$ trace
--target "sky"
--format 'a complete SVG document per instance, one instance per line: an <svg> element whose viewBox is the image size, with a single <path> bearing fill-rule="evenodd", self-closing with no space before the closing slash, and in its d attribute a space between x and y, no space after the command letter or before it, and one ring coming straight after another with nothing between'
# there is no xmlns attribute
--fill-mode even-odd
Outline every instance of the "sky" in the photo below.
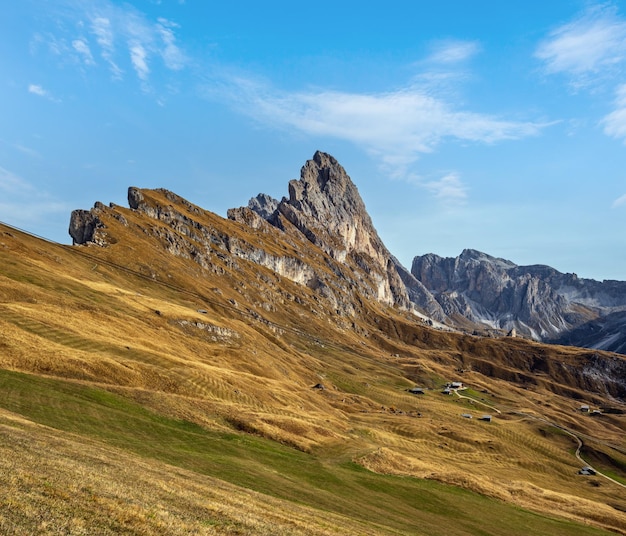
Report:
<svg viewBox="0 0 626 536"><path fill-rule="evenodd" d="M176 0L21 0L0 6L0 221L62 243L72 243L67 230L72 209L90 209L96 201L127 206L127 187L166 188L219 215L263 192L278 199L288 195L288 180L299 178L300 169L317 149L334 155L358 187L374 224L389 250L409 269L414 256L432 253L452 258L468 247L524 265L543 264L586 278L626 280L626 1L547 0L330 1L317 2Z"/></svg>

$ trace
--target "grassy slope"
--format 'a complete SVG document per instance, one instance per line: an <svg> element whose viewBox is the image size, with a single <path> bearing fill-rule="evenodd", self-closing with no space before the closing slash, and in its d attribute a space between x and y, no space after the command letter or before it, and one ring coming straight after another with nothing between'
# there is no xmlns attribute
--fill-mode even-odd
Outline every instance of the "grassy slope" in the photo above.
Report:
<svg viewBox="0 0 626 536"><path fill-rule="evenodd" d="M165 418L119 396L71 382L5 371L0 374L0 389L3 394L2 406L14 414L67 433L74 442L85 436L82 457L100 455L99 464L111 464L120 451L100 447L100 443L121 450L122 456L136 462L135 457L152 461L146 465L162 474L153 477L162 487L176 471L171 465L189 470L195 475L205 475L281 499L317 509L320 522L330 512L353 530L371 533L477 534L500 534L503 526L511 534L596 534L600 531L532 514L471 492L425 480L380 475L367 471L352 463L328 463L322 457L306 454L265 439L240 433L219 433L208 431L189 422ZM73 482L70 489L55 481L62 477L57 472L51 480L19 464L20 457L34 448L23 444L12 446L11 455L3 457L11 469L3 472L8 481L1 484L6 494L2 506L19 506L4 518L5 528L17 530L49 518L51 532L63 524L71 526L94 522L85 509L89 504L112 499L99 489L97 478L89 484ZM3 433L5 448L29 430L37 442L50 444L40 446L39 456L47 458L46 448L67 448L56 434L5 418ZM112 507L116 520L97 519L101 529L120 530L120 520L129 515L123 501L136 502L132 489L127 489L115 499L123 503ZM144 500L125 530L141 532L150 528L150 502ZM76 493L74 509L54 515L48 509ZM48 513L34 519L27 513L35 507L30 501L34 495ZM127 470L126 478L142 480L142 466L136 471ZM94 473L98 470L88 460L80 464L82 470ZM180 498L169 496L165 510L176 508ZM258 495L250 500L257 509L265 499ZM300 509L278 502L277 508L293 508L297 520ZM211 518L206 512L196 521L200 525ZM218 523L227 526L231 521L227 515ZM314 521L311 532L321 531ZM235 495L245 493L239 488L233 488ZM246 528L255 531L255 525Z"/></svg>
<svg viewBox="0 0 626 536"><path fill-rule="evenodd" d="M626 503L614 486L577 478L571 439L534 420L508 413L491 424L461 421L460 411L483 412L468 402L430 391L418 400L404 391L414 380L437 385L453 374L456 357L436 332L429 344L409 345L381 331L380 341L365 344L350 331L328 326L323 314L306 313L286 300L275 317L297 319L296 327L313 326L316 338L253 322L228 306L230 299L244 300L236 281L195 280L194 294L183 293L82 257L69 250L10 233L0 235L0 405L4 408L2 444L4 462L0 527L23 533L89 533L88 526L98 526L102 532L138 534L177 533L282 533L567 534L596 534L602 531L547 516L551 512L624 531ZM490 392L489 403L524 409L580 427L570 401L542 391L530 392L472 373L467 378ZM608 422L585 422L585 431L611 442L623 441L623 421L619 416ZM226 490L209 505L203 498L218 489ZM181 282L183 267L166 266ZM433 481L453 482L483 495ZM328 387L323 392L310 388L320 380ZM362 469L354 460L374 471L399 475L387 476ZM512 505L521 505L545 514L537 515ZM289 283L280 282L285 293L293 291ZM160 496L157 504L151 499L152 488ZM397 348L403 357L395 359L390 351ZM215 303L198 298L210 295ZM81 488L81 477L91 482Z"/></svg>

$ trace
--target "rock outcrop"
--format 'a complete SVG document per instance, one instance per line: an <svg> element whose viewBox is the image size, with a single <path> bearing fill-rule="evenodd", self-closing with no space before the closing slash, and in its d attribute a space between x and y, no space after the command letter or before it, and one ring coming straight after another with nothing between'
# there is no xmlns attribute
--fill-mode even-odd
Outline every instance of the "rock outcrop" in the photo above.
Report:
<svg viewBox="0 0 626 536"><path fill-rule="evenodd" d="M313 291L330 309L344 316L353 315L364 299L416 312L429 322L433 320L480 334L497 330L502 336L508 332L537 340L626 353L626 340L622 329L626 312L626 282L612 281L599 282L563 273L544 265L523 266L470 249L464 250L457 258L444 258L431 254L414 258L410 272L394 258L380 239L356 187L342 166L332 156L319 151L301 168L300 179L288 182L288 196L279 201L263 193L251 199L247 207L228 210L228 221L208 212L167 190L142 190L132 187L127 191L130 209L146 218L139 224L142 232L156 238L167 253L189 259L217 274L236 268L240 260L261 266ZM123 211L97 203L91 210L75 210L71 215L69 231L74 244L110 246L118 240L110 228L120 224L127 225Z"/></svg>
<svg viewBox="0 0 626 536"><path fill-rule="evenodd" d="M106 227L100 216L104 206L101 202L96 202L93 208L89 210L78 209L71 213L69 228L69 233L73 241L73 245L78 245L91 243L96 245L103 246L108 245L105 229Z"/></svg>

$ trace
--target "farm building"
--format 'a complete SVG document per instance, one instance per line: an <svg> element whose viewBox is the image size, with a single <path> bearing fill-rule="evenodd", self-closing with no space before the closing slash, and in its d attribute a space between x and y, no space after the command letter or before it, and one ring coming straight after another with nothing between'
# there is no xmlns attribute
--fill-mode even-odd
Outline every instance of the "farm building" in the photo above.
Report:
<svg viewBox="0 0 626 536"><path fill-rule="evenodd" d="M578 474L583 475L589 476L593 476L596 475L596 471L592 468L588 466L586 466L584 467L578 471Z"/></svg>

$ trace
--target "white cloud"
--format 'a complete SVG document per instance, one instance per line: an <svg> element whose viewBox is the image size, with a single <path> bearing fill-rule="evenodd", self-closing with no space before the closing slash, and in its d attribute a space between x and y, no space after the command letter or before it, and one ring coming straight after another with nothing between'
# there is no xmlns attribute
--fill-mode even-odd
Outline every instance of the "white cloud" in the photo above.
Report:
<svg viewBox="0 0 626 536"><path fill-rule="evenodd" d="M464 204L467 197L467 188L462 182L458 174L456 173L450 173L437 181L425 182L423 186L433 193L435 197L445 204L448 205L457 205Z"/></svg>
<svg viewBox="0 0 626 536"><path fill-rule="evenodd" d="M161 49L161 54L165 64L169 69L175 70L179 70L183 68L186 60L184 55L180 49L176 44L176 38L173 29L179 27L178 25L160 17L158 20L157 30L160 35L163 42L164 48Z"/></svg>
<svg viewBox="0 0 626 536"><path fill-rule="evenodd" d="M104 60L114 79L121 80L125 70L134 71L141 83L144 90L148 89L149 80L161 67L169 71L180 71L187 65L188 60L179 44L177 37L180 27L176 23L164 18L153 20L145 13L127 3L117 3L110 0L94 0L90 1L76 0L58 1L65 5L63 9L59 8L50 19L58 22L52 31L37 34L30 44L35 53L43 42L49 51L63 60L67 58L88 65L96 65L95 57L99 56ZM78 31L89 35L73 35Z"/></svg>
<svg viewBox="0 0 626 536"><path fill-rule="evenodd" d="M555 29L550 35L536 50L535 56L543 61L547 72L551 74L559 73L570 75L573 87L583 87L588 85L596 78L612 73L626 61L626 21L618 15L617 9L611 5L604 4L590 8L574 20Z"/></svg>
<svg viewBox="0 0 626 536"><path fill-rule="evenodd" d="M28 91L33 94L43 97L47 97L49 93L45 90L39 85L34 84L30 84L28 87Z"/></svg>
<svg viewBox="0 0 626 536"><path fill-rule="evenodd" d="M66 213L69 207L57 201L46 192L34 186L16 174L0 166L0 194L0 210L3 220L14 225L26 228L36 222L44 222L47 215L54 213Z"/></svg>
<svg viewBox="0 0 626 536"><path fill-rule="evenodd" d="M95 36L97 42L101 49L100 55L109 65L113 78L117 80L121 79L123 72L122 70L113 59L115 52L114 37L110 21L107 17L98 16L94 16L91 21L91 31Z"/></svg>
<svg viewBox="0 0 626 536"><path fill-rule="evenodd" d="M132 64L139 78L143 81L147 81L150 70L147 63L147 53L144 47L139 42L135 42L129 45L129 51Z"/></svg>
<svg viewBox="0 0 626 536"><path fill-rule="evenodd" d="M14 146L13 147L22 153L32 158L37 158L37 159L41 158L41 156L39 152L29 147L16 143L12 145Z"/></svg>
<svg viewBox="0 0 626 536"><path fill-rule="evenodd" d="M33 187L18 176L10 171L0 166L0 191L10 194L19 193L31 193L34 189Z"/></svg>
<svg viewBox="0 0 626 536"><path fill-rule="evenodd" d="M233 98L242 112L264 123L284 128L294 128L311 135L328 136L352 142L380 160L392 175L405 178L409 167L422 154L431 152L445 139L482 143L490 143L536 135L547 125L538 123L511 121L494 116L456 109L448 103L414 87L390 92L366 94L329 91L281 93L240 77L222 90L221 98Z"/></svg>
<svg viewBox="0 0 626 536"><path fill-rule="evenodd" d="M95 63L90 49L88 44L85 40L81 39L75 39L72 43L74 50L76 50L83 59L84 63L88 65L94 65Z"/></svg>
<svg viewBox="0 0 626 536"><path fill-rule="evenodd" d="M602 121L604 125L604 133L614 138L622 138L626 145L626 108L618 108L606 116Z"/></svg>
<svg viewBox="0 0 626 536"><path fill-rule="evenodd" d="M626 206L626 193L615 200L612 204L612 208L616 208L622 206Z"/></svg>
<svg viewBox="0 0 626 536"><path fill-rule="evenodd" d="M623 138L626 144L626 84L623 84L617 88L615 102L614 101L615 107L614 111L605 116L601 122L604 126L604 133L614 138Z"/></svg>
<svg viewBox="0 0 626 536"><path fill-rule="evenodd" d="M108 18L99 16L94 16L91 21L91 29L96 37L98 43L101 47L104 55L110 56L114 51L114 39L110 21Z"/></svg>
<svg viewBox="0 0 626 536"><path fill-rule="evenodd" d="M49 100L55 102L60 102L59 99L55 98L48 90L44 89L41 85L33 84L29 84L28 88L28 92L30 93Z"/></svg>
<svg viewBox="0 0 626 536"><path fill-rule="evenodd" d="M118 63L114 61L116 49L114 45L119 42L127 48L128 53L132 67L142 84L145 91L151 74L155 69L154 58L161 57L164 67L169 70L176 71L183 69L187 61L185 56L178 44L175 33L180 27L175 23L163 18L158 18L156 22L152 22L144 13L131 6L118 6L111 3L107 0L102 0L102 5L106 7L106 16L101 15L102 9L92 16L92 27L99 39L103 54L109 62L114 73L121 74Z"/></svg>
<svg viewBox="0 0 626 536"><path fill-rule="evenodd" d="M555 29L550 35L537 49L535 55L545 63L546 72L552 74L563 74L569 77L570 86L576 89L607 89L618 81L623 79L626 66L626 19L620 16L615 5L610 3L593 6L572 21ZM608 136L626 141L626 84L617 85L612 111L603 117L600 123L604 132Z"/></svg>
<svg viewBox="0 0 626 536"><path fill-rule="evenodd" d="M469 59L475 55L480 51L480 47L478 43L474 41L447 40L438 42L434 45L432 53L427 60L434 63L451 64L459 63Z"/></svg>

